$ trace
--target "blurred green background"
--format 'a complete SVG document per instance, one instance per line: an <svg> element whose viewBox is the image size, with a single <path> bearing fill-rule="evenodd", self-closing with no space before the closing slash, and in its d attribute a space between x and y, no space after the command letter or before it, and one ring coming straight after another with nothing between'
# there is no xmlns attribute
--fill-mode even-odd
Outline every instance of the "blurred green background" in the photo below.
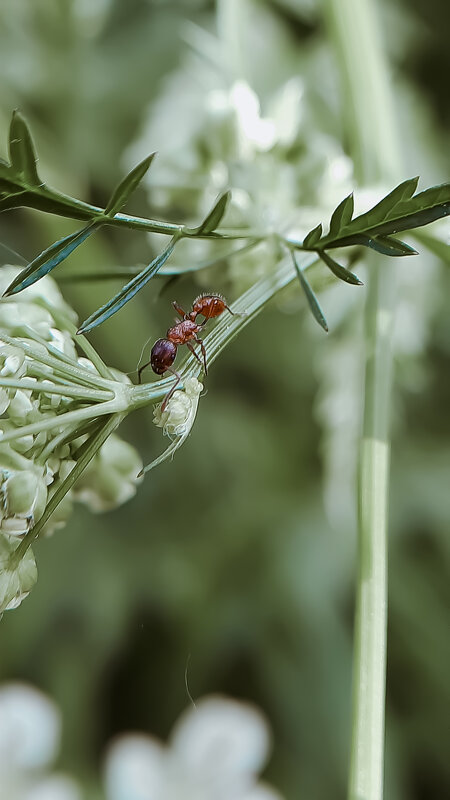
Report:
<svg viewBox="0 0 450 800"><path fill-rule="evenodd" d="M95 516L80 507L65 529L36 548L40 580L27 602L1 620L0 680L24 679L48 693L62 709L64 730L60 762L94 797L104 748L114 734L137 728L164 739L188 702L185 673L194 699L214 691L253 701L265 712L273 733L273 754L265 776L288 798L344 798L349 742L355 524L355 452L362 401L361 351L362 294L355 298L345 286L324 294L323 301L332 332L325 338L295 293L269 308L234 341L212 368L194 431L175 459L148 475L134 499L115 512ZM209 46L201 32L215 32L214 2L146 0L3 0L0 9L0 130L5 143L10 112L18 106L29 120L40 155L41 174L58 189L100 204L133 161L126 152L130 145L158 152L164 167L164 140L186 141L178 161L190 163L189 104L179 112L196 49ZM399 276L391 488L386 793L388 800L431 800L450 792L448 748L449 663L448 610L450 486L450 325L446 298L450 289L449 269L423 253L411 265L408 259L388 263ZM379 3L385 40L395 79L395 95L405 153L405 177L420 173L423 187L449 177L449 7L447 1ZM249 38L253 74L246 75L263 100L293 75L301 75L313 111L304 124L305 161L319 126L330 150L345 144L332 49L314 0L262 0L253 4ZM188 277L165 289L161 278L91 338L107 362L125 371L135 370L144 341L160 337L172 319L170 300L188 304L199 291L199 282ZM59 272L147 263L158 244L133 231L111 231L84 245ZM1 215L0 241L28 260L77 224L19 209ZM160 188L152 200L152 176L147 191L140 190L130 204L131 212L187 222L191 199ZM129 418L120 430L148 463L164 447L149 408ZM60 284L82 320L121 284L112 282ZM234 272L208 272L205 286L234 298L241 288ZM159 133L160 141L144 140L149 126ZM2 263L15 259L2 249Z"/></svg>

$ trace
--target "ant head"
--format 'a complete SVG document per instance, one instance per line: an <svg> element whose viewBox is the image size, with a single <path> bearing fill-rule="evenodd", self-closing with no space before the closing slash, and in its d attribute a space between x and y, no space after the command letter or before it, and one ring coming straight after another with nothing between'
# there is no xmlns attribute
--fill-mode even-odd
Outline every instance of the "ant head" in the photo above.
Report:
<svg viewBox="0 0 450 800"><path fill-rule="evenodd" d="M224 298L218 294L202 294L193 302L192 313L194 315L201 315L205 317L205 322L209 319L214 318L222 314L225 310L229 308Z"/></svg>

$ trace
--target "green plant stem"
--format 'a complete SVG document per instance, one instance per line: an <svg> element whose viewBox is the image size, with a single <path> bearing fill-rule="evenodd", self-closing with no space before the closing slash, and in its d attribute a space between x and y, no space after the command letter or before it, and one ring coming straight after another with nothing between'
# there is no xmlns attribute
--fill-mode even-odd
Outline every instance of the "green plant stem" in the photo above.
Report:
<svg viewBox="0 0 450 800"><path fill-rule="evenodd" d="M6 378L0 377L0 387L7 388L13 388L52 395L56 395L94 402L100 402L110 400L114 395L112 391L104 391L92 389L85 387L80 387L64 385L59 385L53 382L34 381L29 378Z"/></svg>
<svg viewBox="0 0 450 800"><path fill-rule="evenodd" d="M366 309L366 356L364 418L359 470L359 522L353 674L353 710L348 800L382 800L383 794L387 596L387 524L389 465L389 413L392 365L391 336L395 291L392 270L387 271L379 258L372 255ZM326 7L339 59L347 103L346 108L357 180L364 184L396 179L399 171L399 161L396 132L393 128L394 113L385 60L380 41L372 0L328 0Z"/></svg>

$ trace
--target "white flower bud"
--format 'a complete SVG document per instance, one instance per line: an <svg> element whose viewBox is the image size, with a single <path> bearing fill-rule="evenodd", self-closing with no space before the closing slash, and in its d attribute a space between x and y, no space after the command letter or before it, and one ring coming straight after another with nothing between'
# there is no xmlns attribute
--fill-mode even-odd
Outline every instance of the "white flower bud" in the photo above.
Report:
<svg viewBox="0 0 450 800"><path fill-rule="evenodd" d="M0 387L0 414L3 414L7 409L10 403L11 396L9 390L2 387Z"/></svg>
<svg viewBox="0 0 450 800"><path fill-rule="evenodd" d="M30 470L24 470L13 473L6 477L1 487L1 494L3 510L3 518L0 526L1 532L16 536L21 536L27 532L32 524L42 515L46 504L47 496L47 490L44 479L36 473Z"/></svg>
<svg viewBox="0 0 450 800"><path fill-rule="evenodd" d="M96 369L92 361L85 357L78 357L77 361L79 365L90 371L95 373L98 374Z"/></svg>
<svg viewBox="0 0 450 800"><path fill-rule="evenodd" d="M194 377L186 378L184 390L177 390L168 402L164 411L161 411L161 403L154 408L154 424L158 427L162 427L165 435L182 436L188 432L192 426L195 416L198 404L198 399L200 394L203 389L203 385Z"/></svg>
<svg viewBox="0 0 450 800"><path fill-rule="evenodd" d="M69 334L56 328L50 328L51 341L51 345L64 354L76 360L77 354L73 341Z"/></svg>
<svg viewBox="0 0 450 800"><path fill-rule="evenodd" d="M99 452L74 487L73 491L74 497L87 505L94 511L104 511L114 508L130 499L136 493L137 476L142 467L142 462L137 452L133 447L113 434L103 445Z"/></svg>
<svg viewBox="0 0 450 800"><path fill-rule="evenodd" d="M9 377L16 376L21 377L25 372L25 365L24 367L25 356L22 350L13 346L5 344L2 344L0 339L0 375L3 377Z"/></svg>
<svg viewBox="0 0 450 800"><path fill-rule="evenodd" d="M8 330L8 335L23 335L27 325L44 339L51 339L50 329L53 322L50 313L43 308L29 303L10 301L7 299L0 303L0 327Z"/></svg>
<svg viewBox="0 0 450 800"><path fill-rule="evenodd" d="M34 556L30 547L18 564L14 564L14 552L17 546L16 542L8 537L0 535L0 612L11 609L16 608L29 593L37 579L37 571Z"/></svg>
<svg viewBox="0 0 450 800"><path fill-rule="evenodd" d="M7 409L9 418L18 426L21 426L39 420L38 401L31 401L31 392L26 390L17 390L14 397L11 400Z"/></svg>
<svg viewBox="0 0 450 800"><path fill-rule="evenodd" d="M195 420L199 399L203 386L195 377L185 379L185 391L177 390L168 402L165 410L161 413L161 404L154 409L154 423L158 426L163 428L163 432L168 435L174 434L175 438L162 454L155 459L142 470L141 475L149 471L167 459L173 456L176 451L184 442L189 434Z"/></svg>

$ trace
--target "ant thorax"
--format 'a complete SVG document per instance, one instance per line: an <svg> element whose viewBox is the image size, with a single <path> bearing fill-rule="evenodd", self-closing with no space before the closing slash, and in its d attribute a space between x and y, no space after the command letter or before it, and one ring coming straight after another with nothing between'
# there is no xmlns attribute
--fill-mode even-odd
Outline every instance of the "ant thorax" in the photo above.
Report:
<svg viewBox="0 0 450 800"><path fill-rule="evenodd" d="M196 336L201 329L201 326L188 319L179 322L167 331L167 338L176 344L183 344Z"/></svg>

